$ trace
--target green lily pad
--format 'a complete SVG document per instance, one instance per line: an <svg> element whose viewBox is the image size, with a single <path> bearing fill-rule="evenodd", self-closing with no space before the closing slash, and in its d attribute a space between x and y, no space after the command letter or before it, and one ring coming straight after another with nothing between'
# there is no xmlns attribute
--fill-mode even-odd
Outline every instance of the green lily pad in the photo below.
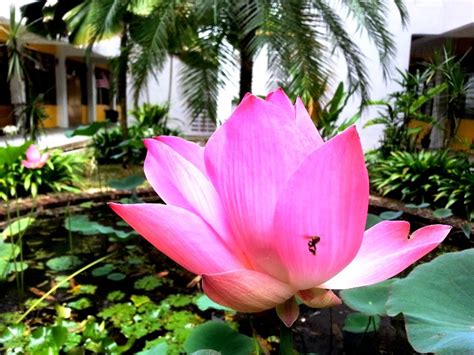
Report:
<svg viewBox="0 0 474 355"><path fill-rule="evenodd" d="M47 266L54 271L61 271L70 270L76 267L82 263L82 262L77 256L65 255L67 256L62 256L53 258L48 260L46 263Z"/></svg>
<svg viewBox="0 0 474 355"><path fill-rule="evenodd" d="M383 212L378 216L384 220L395 220L399 218L403 213L403 211L385 211L387 212Z"/></svg>
<svg viewBox="0 0 474 355"><path fill-rule="evenodd" d="M0 242L0 259L7 261L10 260L14 259L18 256L20 252L20 248L16 244Z"/></svg>
<svg viewBox="0 0 474 355"><path fill-rule="evenodd" d="M113 179L108 182L109 186L115 189L122 190L132 190L136 188L140 185L145 181L144 177L140 175L131 175L121 179Z"/></svg>
<svg viewBox="0 0 474 355"><path fill-rule="evenodd" d="M229 325L223 322L215 321L210 321L194 328L184 344L184 348L187 353L191 353L203 350L214 350L219 352L223 355L231 355L248 354L252 353L253 345L252 338L241 334L232 329Z"/></svg>
<svg viewBox="0 0 474 355"><path fill-rule="evenodd" d="M392 284L391 294L387 303L387 311L389 315L404 314L408 339L416 351L423 353L437 353L444 352L465 354L474 352L474 283L472 277L474 269L474 248L459 252L449 253L440 256L428 263L417 266L406 278L397 281Z"/></svg>
<svg viewBox="0 0 474 355"><path fill-rule="evenodd" d="M370 316L373 315L385 315L386 313L385 305L389 296L389 293L392 283L399 279L390 279L374 285L349 289L340 292L340 296L346 305L355 310Z"/></svg>
<svg viewBox="0 0 474 355"><path fill-rule="evenodd" d="M137 353L137 355L166 355L168 352L168 346L165 340L160 340L162 341L145 349Z"/></svg>
<svg viewBox="0 0 474 355"><path fill-rule="evenodd" d="M86 235L94 235L98 234L113 235L121 239L126 239L131 236L136 234L136 232L132 230L128 232L116 229L112 227L103 225L97 222L92 221L85 215L75 215L68 218L64 221L64 227L69 230L73 232L79 232Z"/></svg>
<svg viewBox="0 0 474 355"><path fill-rule="evenodd" d="M198 298L195 302L197 306L201 311L205 311L209 309L221 310L226 311L230 311L234 312L233 310L227 307L221 305L211 300L207 295L203 294Z"/></svg>
<svg viewBox="0 0 474 355"><path fill-rule="evenodd" d="M103 276L105 276L111 273L115 267L111 264L106 264L102 266L96 268L91 271L91 274L96 277Z"/></svg>
<svg viewBox="0 0 474 355"><path fill-rule="evenodd" d="M35 219L31 217L25 217L17 220L7 225L1 234L1 239L6 239L7 237L14 236L23 232L35 221Z"/></svg>
<svg viewBox="0 0 474 355"><path fill-rule="evenodd" d="M452 216L453 214L451 210L452 209L446 208L440 208L442 209L438 209L433 212L433 216L437 218L446 218Z"/></svg>
<svg viewBox="0 0 474 355"><path fill-rule="evenodd" d="M381 222L382 220L383 219L378 216L370 213L367 215L366 226L365 228L366 230Z"/></svg>
<svg viewBox="0 0 474 355"><path fill-rule="evenodd" d="M366 314L355 312L357 313L352 313L347 316L344 323L343 330L354 333L358 333L373 332L378 330L380 325L380 318L378 315L370 316Z"/></svg>
<svg viewBox="0 0 474 355"><path fill-rule="evenodd" d="M107 279L114 281L120 281L125 279L126 277L126 275L122 273L112 273L107 276Z"/></svg>

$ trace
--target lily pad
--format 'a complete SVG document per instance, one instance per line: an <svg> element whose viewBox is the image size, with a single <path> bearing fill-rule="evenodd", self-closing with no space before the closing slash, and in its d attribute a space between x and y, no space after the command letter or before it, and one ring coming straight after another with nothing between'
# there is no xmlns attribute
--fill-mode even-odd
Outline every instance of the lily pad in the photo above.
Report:
<svg viewBox="0 0 474 355"><path fill-rule="evenodd" d="M343 330L354 333L361 333L377 331L380 325L380 318L378 315L370 316L366 314L355 312L357 313L352 313L347 316L344 323Z"/></svg>
<svg viewBox="0 0 474 355"><path fill-rule="evenodd" d="M198 298L195 302L197 306L201 311L205 311L209 309L221 310L226 311L232 311L233 313L233 310L227 307L221 305L211 300L207 295L203 294Z"/></svg>
<svg viewBox="0 0 474 355"><path fill-rule="evenodd" d="M378 216L370 213L367 215L366 226L365 228L366 230L381 222L382 220L383 219Z"/></svg>
<svg viewBox="0 0 474 355"><path fill-rule="evenodd" d="M48 260L46 263L47 266L54 271L61 271L70 270L76 267L82 263L82 262L77 256L65 255L67 256L62 256L53 258Z"/></svg>
<svg viewBox="0 0 474 355"><path fill-rule="evenodd" d="M395 220L402 216L403 212L404 211L385 211L387 212L383 212L378 216L384 220Z"/></svg>
<svg viewBox="0 0 474 355"><path fill-rule="evenodd" d="M1 234L1 239L6 239L7 237L14 236L23 232L35 221L35 219L31 217L25 217L17 220L7 225Z"/></svg>
<svg viewBox="0 0 474 355"><path fill-rule="evenodd" d="M16 244L0 242L0 259L7 261L10 260L14 259L18 256L20 252L20 248Z"/></svg>
<svg viewBox="0 0 474 355"><path fill-rule="evenodd" d="M105 264L105 265L98 267L92 270L91 274L96 277L103 276L110 274L113 270L114 269L114 265L110 264Z"/></svg>
<svg viewBox="0 0 474 355"><path fill-rule="evenodd" d="M355 310L370 316L377 315L385 315L386 313L385 305L388 299L391 285L398 279L390 279L374 285L344 290L340 292L340 296L346 305Z"/></svg>
<svg viewBox="0 0 474 355"><path fill-rule="evenodd" d="M472 280L472 274L474 270L474 249L469 249L464 251L444 254L428 263L417 266L406 278L397 281L392 284L391 294L387 303L387 311L389 315L404 314L408 339L416 351L423 353L437 353L444 352L465 354L474 352L474 284Z"/></svg>
<svg viewBox="0 0 474 355"><path fill-rule="evenodd" d="M441 208L443 209L438 209L433 212L433 216L437 218L446 218L452 216L453 214L451 210L452 209L446 208Z"/></svg>
<svg viewBox="0 0 474 355"><path fill-rule="evenodd" d="M114 281L120 281L125 279L126 277L126 275L122 273L112 273L107 276L107 279Z"/></svg>
<svg viewBox="0 0 474 355"><path fill-rule="evenodd" d="M132 190L136 188L140 185L145 181L144 177L140 175L131 175L121 179L113 179L108 182L109 186L115 189L122 190Z"/></svg>
<svg viewBox="0 0 474 355"><path fill-rule="evenodd" d="M220 352L223 355L231 355L248 354L252 353L253 345L252 338L241 334L232 329L229 325L223 322L215 321L210 321L198 326L191 332L184 345L184 348L187 353L191 353L203 350L212 350Z"/></svg>

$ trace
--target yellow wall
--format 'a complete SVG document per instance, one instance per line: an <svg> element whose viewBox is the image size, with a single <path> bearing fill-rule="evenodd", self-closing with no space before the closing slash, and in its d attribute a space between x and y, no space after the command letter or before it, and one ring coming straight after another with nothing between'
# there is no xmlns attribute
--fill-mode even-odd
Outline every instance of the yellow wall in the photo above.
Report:
<svg viewBox="0 0 474 355"><path fill-rule="evenodd" d="M470 146L474 144L474 119L460 119L459 126L456 135L451 141L449 146L454 149L459 150L469 150Z"/></svg>
<svg viewBox="0 0 474 355"><path fill-rule="evenodd" d="M449 147L458 150L469 150L470 146L474 143L474 119L460 119L459 124L456 135L449 144ZM419 127L423 128L417 138L418 144L424 136L425 137L429 132L431 128L431 125L425 122L420 121L416 120L412 120L409 124L409 128L415 128Z"/></svg>
<svg viewBox="0 0 474 355"><path fill-rule="evenodd" d="M96 120L99 122L105 121L105 110L109 109L109 107L110 106L106 105L97 104L96 107Z"/></svg>
<svg viewBox="0 0 474 355"><path fill-rule="evenodd" d="M44 128L53 128L58 126L57 115L57 106L55 105L43 105L43 107L45 111L48 116L49 117L42 122Z"/></svg>

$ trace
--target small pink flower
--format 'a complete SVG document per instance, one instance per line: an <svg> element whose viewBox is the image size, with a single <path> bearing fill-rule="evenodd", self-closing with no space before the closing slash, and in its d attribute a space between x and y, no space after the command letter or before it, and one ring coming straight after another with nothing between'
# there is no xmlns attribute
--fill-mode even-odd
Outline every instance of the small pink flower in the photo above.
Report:
<svg viewBox="0 0 474 355"><path fill-rule="evenodd" d="M26 153L26 160L22 160L22 164L25 168L32 169L39 169L43 167L49 157L49 153L41 154L40 152L36 147L34 144L31 144L27 150Z"/></svg>
<svg viewBox="0 0 474 355"><path fill-rule="evenodd" d="M298 309L295 297L311 307L328 307L342 302L330 289L344 289L378 283L397 274L435 248L448 234L450 226L432 225L417 230L409 237L410 225L403 221L384 221L365 231L369 193L369 182L362 149L356 129L352 127L327 142L323 142L300 99L293 105L282 90L277 90L263 100L249 94L228 120L211 137L205 148L176 137L160 137L144 140L148 151L145 163L145 175L156 191L167 204L111 204L112 209L157 248L188 270L203 277L203 289L216 302L242 312L256 312L276 307L278 315L289 326L297 319Z"/></svg>

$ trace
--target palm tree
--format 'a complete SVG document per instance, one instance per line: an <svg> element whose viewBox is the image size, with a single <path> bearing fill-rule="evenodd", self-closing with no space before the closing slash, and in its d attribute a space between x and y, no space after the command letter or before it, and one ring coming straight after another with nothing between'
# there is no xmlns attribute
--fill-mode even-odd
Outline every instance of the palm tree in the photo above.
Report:
<svg viewBox="0 0 474 355"><path fill-rule="evenodd" d="M132 25L138 45L143 49L132 64L136 77L144 78L161 65L164 51L178 56L186 65L181 76L187 101L194 116L204 112L214 118L218 90L224 85L225 69L230 64L238 67L240 71L239 99L251 90L254 58L263 48L267 49L274 77L292 97L301 96L305 104L316 105L326 90L333 63L330 56L337 50L344 56L347 64L350 88L357 87L363 100L368 100L369 80L363 54L344 26L344 20L337 13L345 13L355 18L360 28L375 44L385 75L389 74L389 64L395 52L395 44L389 32L386 19L390 0L367 1L363 0L345 0L340 2L340 9L334 9L328 0L241 0L221 1L211 0L189 1L166 1L154 0L155 8ZM400 14L402 23L407 24L407 12L402 0L393 0ZM140 91L143 80L135 80L135 92ZM169 43L172 38L178 38L170 48Z"/></svg>
<svg viewBox="0 0 474 355"><path fill-rule="evenodd" d="M120 74L123 94L126 86L125 70L130 67L135 100L146 84L148 78L161 70L169 55L177 57L185 64L180 76L185 98L194 118L204 113L215 120L216 114L217 92L225 85L226 69L232 66L240 69L240 99L247 92L251 91L254 58L262 49L267 48L273 77L292 96L301 96L306 104L316 106L327 88L333 64L331 57L334 52L341 52L347 64L350 88L357 87L363 100L368 100L369 80L363 54L344 25L344 19L338 13L345 13L356 20L361 32L365 32L375 45L385 74L389 74L389 64L395 51L395 44L387 26L388 5L393 1L400 14L402 23L407 23L407 12L402 0L340 0L337 10L328 0L84 0L67 15L73 38L81 38L91 44L113 34L121 34L122 41Z"/></svg>

